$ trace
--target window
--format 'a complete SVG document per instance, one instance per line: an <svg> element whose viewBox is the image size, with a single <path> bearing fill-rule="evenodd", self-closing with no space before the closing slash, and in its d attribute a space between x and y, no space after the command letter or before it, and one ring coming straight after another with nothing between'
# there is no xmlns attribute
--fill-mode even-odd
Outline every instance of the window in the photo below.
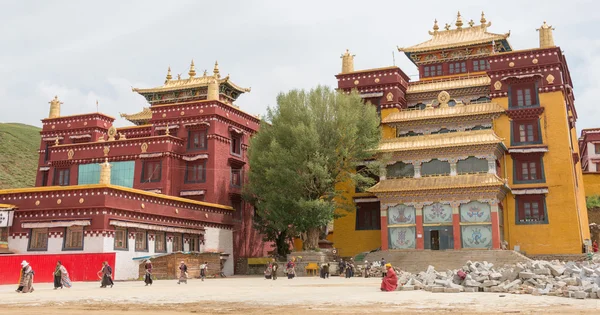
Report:
<svg viewBox="0 0 600 315"><path fill-rule="evenodd" d="M423 133L419 133L412 131L410 131L407 133L402 134L398 132L397 135L397 137L407 137L414 136L423 135Z"/></svg>
<svg viewBox="0 0 600 315"><path fill-rule="evenodd" d="M487 173L489 169L488 162L486 159L482 159L472 156L466 159L457 161L457 174L476 173Z"/></svg>
<svg viewBox="0 0 600 315"><path fill-rule="evenodd" d="M203 150L207 149L207 130L193 130L188 132L188 149L191 150Z"/></svg>
<svg viewBox="0 0 600 315"><path fill-rule="evenodd" d="M414 168L413 164L409 164L401 162L398 162L392 165L388 165L386 168L386 176L389 178L401 178L414 177Z"/></svg>
<svg viewBox="0 0 600 315"><path fill-rule="evenodd" d="M600 154L600 144L594 144L595 155L596 154Z"/></svg>
<svg viewBox="0 0 600 315"><path fill-rule="evenodd" d="M421 174L422 176L433 175L446 175L450 174L450 163L447 161L441 161L437 159L434 159L428 162L422 163L421 170Z"/></svg>
<svg viewBox="0 0 600 315"><path fill-rule="evenodd" d="M182 238L181 234L176 234L178 235L173 235L172 242L172 252L174 252L183 251L183 247Z"/></svg>
<svg viewBox="0 0 600 315"><path fill-rule="evenodd" d="M515 169L516 181L523 181L543 182L543 170L542 166L541 157L536 157L534 158L520 159L516 159L514 164Z"/></svg>
<svg viewBox="0 0 600 315"><path fill-rule="evenodd" d="M241 220L242 218L242 213L243 207L242 209L242 204L241 200L232 200L231 203L233 210L234 208L233 218L237 220Z"/></svg>
<svg viewBox="0 0 600 315"><path fill-rule="evenodd" d="M121 162L111 162L111 184L131 188L133 187L135 172L135 161L123 161ZM100 165L95 163L90 164L80 164L78 167L78 174L77 179L78 185L97 184L100 178Z"/></svg>
<svg viewBox="0 0 600 315"><path fill-rule="evenodd" d="M73 226L71 227L67 227L65 232L64 245L63 244L64 250L83 250L83 241L84 239L83 226Z"/></svg>
<svg viewBox="0 0 600 315"><path fill-rule="evenodd" d="M42 173L41 186L47 186L48 184L48 171L43 171Z"/></svg>
<svg viewBox="0 0 600 315"><path fill-rule="evenodd" d="M190 251L199 252L200 250L200 246L199 238L196 236L190 236L188 240L189 250Z"/></svg>
<svg viewBox="0 0 600 315"><path fill-rule="evenodd" d="M58 168L54 170L54 174L53 185L56 186L68 186L70 181L70 170L69 168L65 168L61 169Z"/></svg>
<svg viewBox="0 0 600 315"><path fill-rule="evenodd" d="M365 203L357 206L356 211L356 230L381 230L380 223L381 223L380 216L380 212L379 203Z"/></svg>
<svg viewBox="0 0 600 315"><path fill-rule="evenodd" d="M50 152L50 148L51 144L48 142L45 143L44 158L44 162L47 162L49 158Z"/></svg>
<svg viewBox="0 0 600 315"><path fill-rule="evenodd" d="M200 162L195 161L193 162L189 162L186 164L185 183L201 183L205 182L206 178L206 161L204 160Z"/></svg>
<svg viewBox="0 0 600 315"><path fill-rule="evenodd" d="M517 217L517 224L547 224L548 222L545 205L545 199L544 195L524 195L516 197Z"/></svg>
<svg viewBox="0 0 600 315"><path fill-rule="evenodd" d="M485 71L489 69L489 63L485 60L473 60L473 71Z"/></svg>
<svg viewBox="0 0 600 315"><path fill-rule="evenodd" d="M236 187L241 187L242 185L242 176L243 172L241 168L233 168L232 166L231 171L231 186Z"/></svg>
<svg viewBox="0 0 600 315"><path fill-rule="evenodd" d="M237 135L232 135L231 140L231 153L235 155L241 155L241 144L242 140L241 136Z"/></svg>
<svg viewBox="0 0 600 315"><path fill-rule="evenodd" d="M160 182L161 178L161 161L144 161L142 167L142 172L141 181L142 183L155 182Z"/></svg>
<svg viewBox="0 0 600 315"><path fill-rule="evenodd" d="M128 240L127 229L119 227L115 227L114 249L128 250Z"/></svg>
<svg viewBox="0 0 600 315"><path fill-rule="evenodd" d="M538 120L531 121L513 121L513 142L518 143L539 143L540 141L538 124Z"/></svg>
<svg viewBox="0 0 600 315"><path fill-rule="evenodd" d="M456 62L454 63L450 63L449 66L449 70L450 74L465 73L467 72L466 66L466 62Z"/></svg>
<svg viewBox="0 0 600 315"><path fill-rule="evenodd" d="M423 69L424 73L424 77L442 76L442 65L440 64L438 65L423 66L425 67Z"/></svg>
<svg viewBox="0 0 600 315"><path fill-rule="evenodd" d="M511 86L509 89L510 93L510 103L511 101L510 107L517 107L532 106L537 105L537 98L536 89L534 84L528 84L526 85Z"/></svg>
<svg viewBox="0 0 600 315"><path fill-rule="evenodd" d="M29 246L28 250L31 251L45 251L47 250L48 240L48 231L47 227L42 229L32 229L29 241Z"/></svg>
<svg viewBox="0 0 600 315"><path fill-rule="evenodd" d="M159 252L162 253L166 252L166 244L165 240L166 240L164 232L155 232L155 252Z"/></svg>
<svg viewBox="0 0 600 315"><path fill-rule="evenodd" d="M136 231L135 234L135 251L146 251L148 250L147 243L147 232L145 231Z"/></svg>

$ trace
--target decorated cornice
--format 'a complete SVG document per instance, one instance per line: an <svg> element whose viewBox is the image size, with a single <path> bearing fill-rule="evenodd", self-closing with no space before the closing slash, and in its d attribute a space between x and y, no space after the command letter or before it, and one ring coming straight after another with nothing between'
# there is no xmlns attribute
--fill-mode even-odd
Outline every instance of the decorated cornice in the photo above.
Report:
<svg viewBox="0 0 600 315"><path fill-rule="evenodd" d="M544 107L538 106L534 107L512 107L507 110L506 114L510 119L514 120L518 120L537 119L544 111Z"/></svg>
<svg viewBox="0 0 600 315"><path fill-rule="evenodd" d="M149 108L152 110L154 121L158 118L174 118L180 116L202 116L207 108L219 108L225 111L225 115L228 119L230 115L239 117L245 120L249 120L257 124L260 122L260 118L245 112L236 106L227 104L220 101L201 100L201 101L182 102L160 105L154 105Z"/></svg>

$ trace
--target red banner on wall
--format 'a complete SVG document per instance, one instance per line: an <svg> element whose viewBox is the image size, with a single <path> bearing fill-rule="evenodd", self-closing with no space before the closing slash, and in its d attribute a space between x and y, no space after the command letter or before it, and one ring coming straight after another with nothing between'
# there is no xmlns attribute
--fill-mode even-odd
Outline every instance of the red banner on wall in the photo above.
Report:
<svg viewBox="0 0 600 315"><path fill-rule="evenodd" d="M42 254L20 255L0 255L0 284L18 284L21 267L21 263L24 259L29 263L35 272L34 279L34 283L47 282L53 282L53 274L55 270L57 261L60 260L67 270L71 281L99 281L98 273L102 268L102 262L106 260L113 269L113 276L115 272L115 253L84 253L80 254Z"/></svg>

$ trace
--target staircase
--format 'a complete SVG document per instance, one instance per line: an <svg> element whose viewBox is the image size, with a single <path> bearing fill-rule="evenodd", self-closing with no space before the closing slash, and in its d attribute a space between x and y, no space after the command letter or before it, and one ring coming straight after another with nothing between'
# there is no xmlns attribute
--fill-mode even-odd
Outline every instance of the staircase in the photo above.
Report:
<svg viewBox="0 0 600 315"><path fill-rule="evenodd" d="M413 273L417 273L421 271L425 271L429 265L434 266L436 270L441 271L457 269L465 265L466 261L486 261L493 264L496 267L500 267L506 264L515 264L519 262L525 262L531 260L520 253L510 250L452 250L444 251L422 250L403 251L397 250L390 251L380 251L367 254L365 260L372 262L379 261L383 258L394 266L406 271Z"/></svg>

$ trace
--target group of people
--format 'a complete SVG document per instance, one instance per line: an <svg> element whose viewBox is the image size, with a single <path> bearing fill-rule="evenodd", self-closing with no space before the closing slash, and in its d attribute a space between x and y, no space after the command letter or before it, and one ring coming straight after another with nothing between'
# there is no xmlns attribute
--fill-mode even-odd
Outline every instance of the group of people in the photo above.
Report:
<svg viewBox="0 0 600 315"><path fill-rule="evenodd" d="M353 258L352 259L351 257L349 261L345 261L342 259L339 264L340 271L340 275L345 275L345 278L350 278L354 277L354 273L355 267Z"/></svg>
<svg viewBox="0 0 600 315"><path fill-rule="evenodd" d="M277 272L279 268L279 266L276 261L275 259L270 259L272 260L268 263L266 265L264 273L265 279L269 279L276 280L277 278ZM295 268L296 264L293 260L289 260L286 265L285 272L286 274L288 279L293 279L295 276Z"/></svg>

